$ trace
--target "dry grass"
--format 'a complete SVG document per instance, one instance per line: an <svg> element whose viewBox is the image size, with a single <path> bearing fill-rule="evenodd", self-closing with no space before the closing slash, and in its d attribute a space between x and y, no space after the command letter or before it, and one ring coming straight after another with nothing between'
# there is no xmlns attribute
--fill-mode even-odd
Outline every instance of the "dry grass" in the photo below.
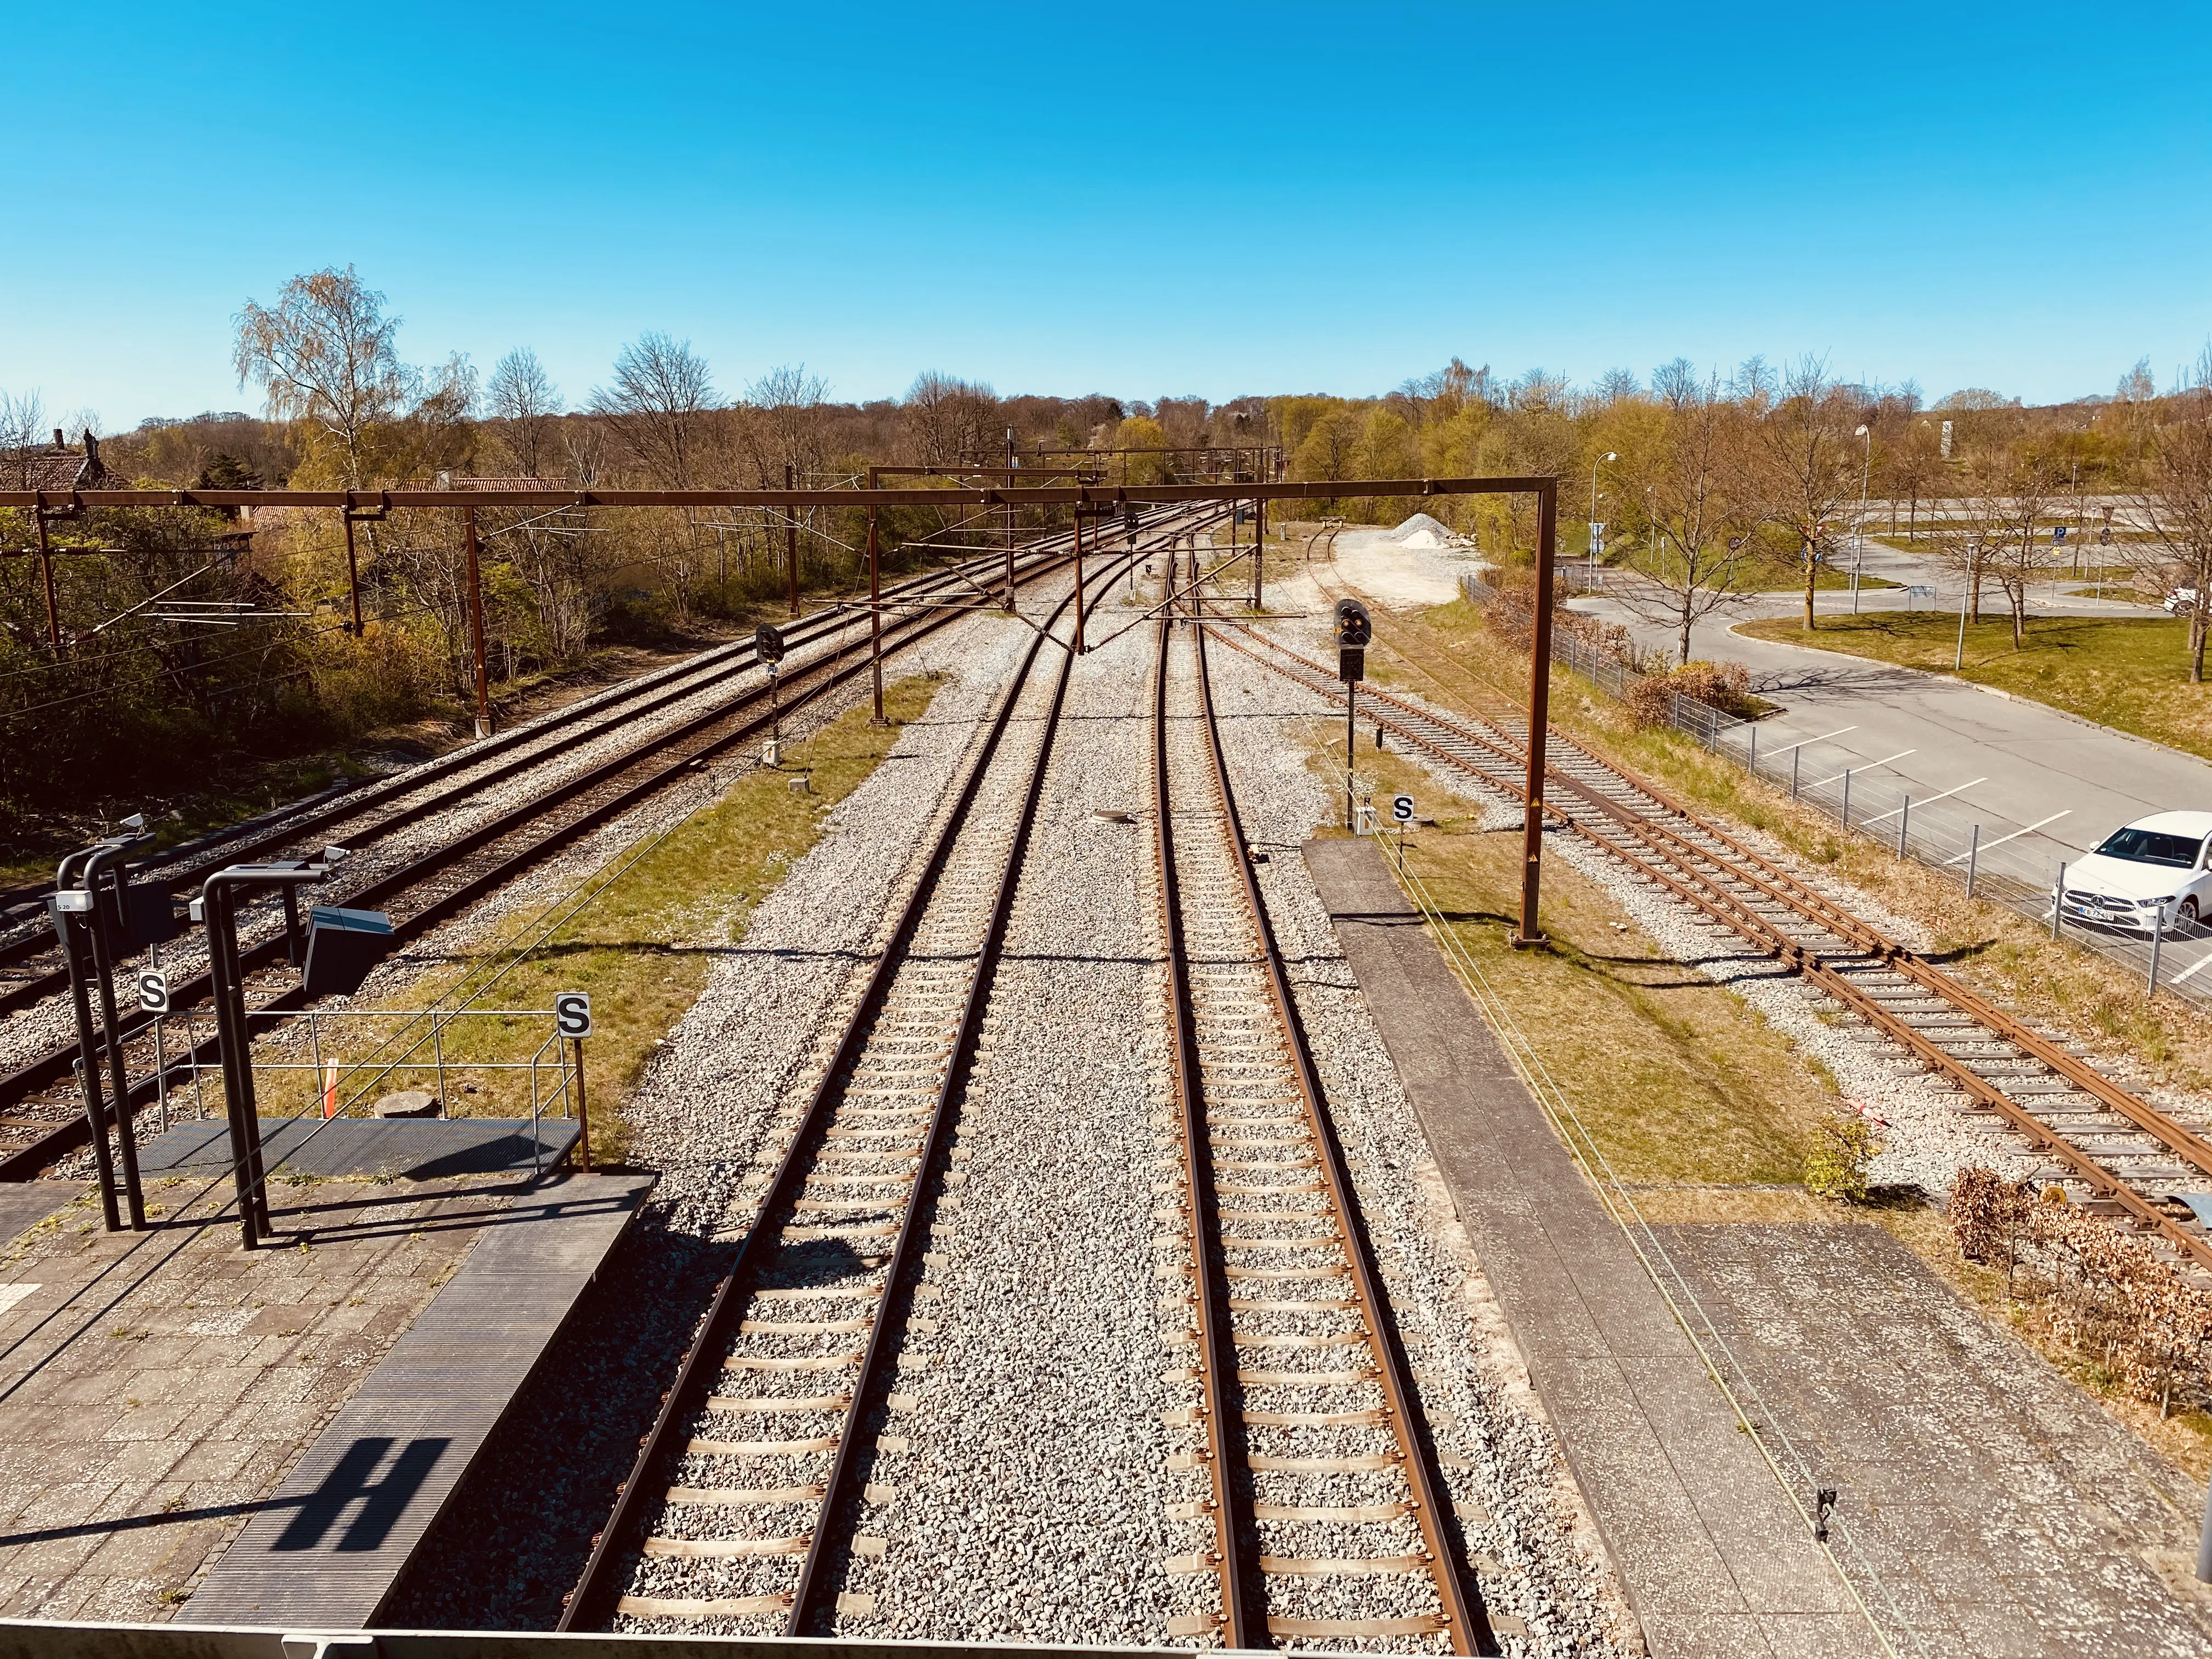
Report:
<svg viewBox="0 0 2212 1659"><path fill-rule="evenodd" d="M1866 842L1840 842L1831 823L1671 731L1638 732L1615 707L1563 672L1553 674L1553 725L1601 757L1628 766L1723 824L1764 829L1809 861L1827 866L1894 911L1928 928L1939 961L1989 996L2043 1018L2056 1015L2115 1056L2133 1060L2162 1080L2197 1087L2212 1071L2212 1020L2178 1005L2146 1008L2138 983L2096 956L2060 943L2003 908L1965 898L1959 887L1917 865L1898 862ZM1940 1213L1922 1203L1849 1206L1823 1202L1803 1192L1718 1183L1637 1191L1637 1206L1656 1223L1856 1222L1883 1226L1966 1302L2037 1352L2148 1445L2201 1480L2212 1469L2212 1418L2193 1412L2162 1418L2045 1328L2035 1307L2008 1297L2003 1275L1962 1259ZM1442 703L1494 709L1523 663L1483 635L1473 608L1454 605L1417 616L1393 615L1387 635L1405 648L1370 653L1392 678ZM1573 939L1581 878L1556 861L1546 870L1546 930ZM1505 950L1495 927L1491 957L1477 958L1520 1012L1524 1006L1498 971L1532 959ZM1569 1085L1585 1116L1594 1097L1588 1080ZM1600 1091L1615 1087L1610 1073L1600 1071L1594 1082ZM1667 1177L1642 1174L1631 1180L1663 1182Z"/></svg>
<svg viewBox="0 0 2212 1659"><path fill-rule="evenodd" d="M653 1053L704 989L715 956L744 937L750 913L819 839L826 815L870 775L897 739L900 726L924 714L943 677L917 676L885 686L886 726L871 726L866 706L848 710L808 739L786 747L781 769L747 769L712 805L691 815L665 837L623 849L580 886L605 884L589 903L549 928L568 907L564 898L508 917L465 951L439 963L382 1000L390 1007L438 1006L473 991L488 1007L546 1008L556 992L584 991L592 996L595 1034L586 1045L586 1085L596 1164L619 1163L629 1142L620 1110ZM471 1022L452 1028L443 1044L449 1062L520 1059L544 1036L545 1022ZM518 1073L486 1073L476 1099L449 1103L457 1114L514 1113ZM293 1111L306 1105L303 1078L285 1103ZM789 781L805 773L811 793L793 793ZM341 1082L349 1099L368 1080ZM477 988L494 972L501 977L488 991Z"/></svg>
<svg viewBox="0 0 2212 1659"><path fill-rule="evenodd" d="M1606 890L1559 863L1547 870L1544 925L1553 943L1547 951L1513 951L1504 941L1518 901L1521 831L1484 832L1418 768L1397 754L1361 750L1356 770L1382 797L1407 792L1440 820L1406 837L1407 859L1452 923L1455 935L1506 1002L1623 1178L1633 1182L1765 1185L1798 1181L1814 1126L1838 1101L1832 1079L1741 999L1674 961L1625 916ZM1316 720L1305 733L1315 769L1335 785L1343 775L1340 728Z"/></svg>
<svg viewBox="0 0 2212 1659"><path fill-rule="evenodd" d="M2160 1084L2194 1089L2212 1086L2212 1016L2169 999L2148 1003L2134 972L2048 934L2001 905L1966 898L1958 884L1916 863L1897 860L1869 839L1840 837L1833 822L1670 730L1638 732L1620 708L1565 671L1554 671L1552 684L1552 724L1601 757L1637 772L1723 825L1765 830L1810 864L1824 866L1927 931L1932 959L1995 1001L2038 1020L2056 1020L2102 1057L2131 1060ZM1415 616L1395 614L1383 634L1406 648L1371 653L1370 661L1386 660L1398 683L1443 702L1470 708L1496 708L1525 677L1525 663L1484 635L1474 607L1456 604Z"/></svg>

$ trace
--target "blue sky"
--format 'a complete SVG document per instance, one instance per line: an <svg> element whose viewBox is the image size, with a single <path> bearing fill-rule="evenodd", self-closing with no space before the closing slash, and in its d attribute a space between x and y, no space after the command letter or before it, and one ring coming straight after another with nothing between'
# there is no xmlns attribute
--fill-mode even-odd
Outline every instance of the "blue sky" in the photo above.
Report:
<svg viewBox="0 0 2212 1659"><path fill-rule="evenodd" d="M1456 354L1510 375L1535 364L1585 381L1610 367L1820 354L1844 376L2051 398L2103 391L2146 353L2163 383L2212 336L2212 118L2198 83L2212 55L2212 11L2184 5L1537 6L702 7L146 7L122 0L81 41L78 67L9 77L10 156L40 159L0 264L0 386L127 428L145 416L257 405L228 368L232 315L301 270L352 263L405 319L401 349L416 361L534 347L572 401L589 393L623 342L654 327L694 341L728 394L776 364L805 362L845 398L896 395L925 368L988 380L1000 390L1127 396L1383 390Z"/></svg>

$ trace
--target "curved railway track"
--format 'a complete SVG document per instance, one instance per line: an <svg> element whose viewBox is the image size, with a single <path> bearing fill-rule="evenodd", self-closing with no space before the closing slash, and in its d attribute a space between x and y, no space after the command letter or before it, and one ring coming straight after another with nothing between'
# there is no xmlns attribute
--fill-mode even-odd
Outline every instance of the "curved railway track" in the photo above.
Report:
<svg viewBox="0 0 2212 1659"><path fill-rule="evenodd" d="M1912 1065L1964 1096L1966 1109L2021 1140L2047 1163L2040 1176L2081 1189L2092 1208L2142 1232L2185 1273L2212 1274L2212 1238L2173 1189L2212 1190L2212 1143L2099 1071L2054 1036L2034 1028L1855 915L1790 870L1639 778L1594 757L1554 731L1547 736L1544 812L1620 863L1641 883L1681 902L1704 924L1726 931L1795 970L1830 1011L1857 1020ZM1370 684L1362 689L1360 712L1405 744L1517 801L1525 803L1526 726L1512 718L1429 708ZM1327 668L1246 626L1212 624L1214 637L1340 707L1343 690Z"/></svg>
<svg viewBox="0 0 2212 1659"><path fill-rule="evenodd" d="M1202 629L1162 619L1155 683L1153 775L1162 925L1169 958L1175 1087L1183 1138L1182 1221L1189 1256L1188 1364L1169 1379L1195 1389L1195 1402L1169 1413L1169 1423L1198 1431L1199 1446L1171 1464L1201 1474L1205 1495L1174 1504L1170 1518L1203 1527L1206 1542L1176 1565L1217 1577L1221 1613L1178 1620L1170 1634L1217 1637L1226 1648L1416 1638L1459 1654L1495 1650L1481 1605L1465 1574L1444 1483L1243 839L1214 716Z"/></svg>
<svg viewBox="0 0 2212 1659"><path fill-rule="evenodd" d="M773 714L764 685L728 699L567 779L343 896L343 903L392 910L397 943L420 937L605 823L699 773L709 762L768 729L771 724L868 672L867 654L848 643L785 675ZM89 1127L71 1083L76 1044L60 1042L0 1081L0 1180L26 1180L89 1140ZM272 931L241 952L256 1017L294 1012L307 1000L282 968L287 950L281 931ZM884 643L887 655L920 641L989 601L979 592L973 604L940 605L885 625ZM125 1016L134 1109L155 1098L158 1082L149 1024L144 1016ZM210 987L204 969L173 981L172 1006L182 1010L206 999ZM1023 580L1045 580L1066 562L1050 551L1033 560ZM173 1051L167 1058L172 1071L187 1063L188 1055ZM272 851L293 841L289 831L265 844ZM1179 524L1186 514L1162 515ZM203 1045L211 1059L213 1036Z"/></svg>
<svg viewBox="0 0 2212 1659"><path fill-rule="evenodd" d="M981 743L885 945L831 1049L731 1267L715 1294L558 1626L568 1632L616 1622L647 1629L813 1634L855 1559L881 1553L881 1543L861 1532L869 1500L859 1483L872 1454L872 1422L896 1403L888 1389L903 1332L927 1322L913 1310L930 1216L940 1204L951 1137L1035 816L1074 657L1060 640L1049 641L1058 663L1038 673L1044 634L1032 642ZM1103 590L1120 574L1110 567L1095 580Z"/></svg>

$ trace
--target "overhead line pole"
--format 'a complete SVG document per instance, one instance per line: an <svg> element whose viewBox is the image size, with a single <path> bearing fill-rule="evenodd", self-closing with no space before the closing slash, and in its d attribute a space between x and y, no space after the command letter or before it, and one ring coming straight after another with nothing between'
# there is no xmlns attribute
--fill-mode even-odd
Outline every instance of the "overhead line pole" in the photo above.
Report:
<svg viewBox="0 0 2212 1659"><path fill-rule="evenodd" d="M788 512L784 514L788 572L790 616L795 619L801 615L800 579L796 518ZM795 489L795 464L787 461L785 468L787 490Z"/></svg>
<svg viewBox="0 0 2212 1659"><path fill-rule="evenodd" d="M1535 611L1532 638L1524 836L1524 860L1520 918L1509 943L1518 949L1546 944L1540 925L1542 814L1557 526L1557 482L1546 480L1538 492L1540 513L1535 587Z"/></svg>
<svg viewBox="0 0 2212 1659"><path fill-rule="evenodd" d="M476 734L479 738L491 734L492 727L488 684L488 671L476 510L472 505L464 508L464 523L469 593L469 611L472 642L477 706Z"/></svg>

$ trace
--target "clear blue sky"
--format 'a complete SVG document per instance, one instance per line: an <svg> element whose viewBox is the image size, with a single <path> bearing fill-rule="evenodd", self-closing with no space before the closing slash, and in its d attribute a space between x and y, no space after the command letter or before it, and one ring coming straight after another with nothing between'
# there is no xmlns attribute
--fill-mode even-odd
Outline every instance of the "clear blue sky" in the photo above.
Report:
<svg viewBox="0 0 2212 1659"><path fill-rule="evenodd" d="M1457 355L1510 374L1537 364L1585 381L1610 367L1820 353L1844 376L2051 398L2102 391L2147 353L2162 385L2212 337L2212 118L2201 82L2212 57L2212 11L2176 3L1675 6L1538 5L699 6L156 7L123 1L68 38L50 35L9 79L11 256L0 263L0 386L127 428L145 416L258 405L228 371L230 318L301 270L352 263L405 319L401 349L416 361L533 346L572 401L601 380L623 342L653 327L693 340L727 394L775 364L805 362L846 398L897 394L924 368L989 380L1003 393L1376 392Z"/></svg>

